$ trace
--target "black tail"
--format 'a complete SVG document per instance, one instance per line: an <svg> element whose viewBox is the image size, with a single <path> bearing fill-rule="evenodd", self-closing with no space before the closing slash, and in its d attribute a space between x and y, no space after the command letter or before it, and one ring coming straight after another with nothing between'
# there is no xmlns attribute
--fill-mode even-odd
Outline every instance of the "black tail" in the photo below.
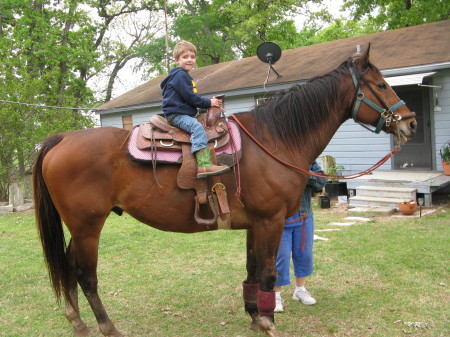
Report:
<svg viewBox="0 0 450 337"><path fill-rule="evenodd" d="M68 288L68 263L66 257L66 250L67 248L61 218L52 200L42 175L42 163L47 153L63 139L61 133L50 137L43 142L40 150L35 160L33 171L33 187L36 222L39 233L48 270L54 291L59 303L62 293L67 300L68 298L67 290Z"/></svg>

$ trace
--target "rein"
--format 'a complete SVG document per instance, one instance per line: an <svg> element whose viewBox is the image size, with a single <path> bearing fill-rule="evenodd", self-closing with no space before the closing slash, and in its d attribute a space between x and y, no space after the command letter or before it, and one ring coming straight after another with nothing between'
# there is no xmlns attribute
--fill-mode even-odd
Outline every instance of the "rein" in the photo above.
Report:
<svg viewBox="0 0 450 337"><path fill-rule="evenodd" d="M370 168L365 170L358 173L347 175L330 175L308 171L287 162L278 157L271 152L254 137L237 118L236 115L231 115L230 118L232 118L249 137L262 149L270 156L277 161L286 166L293 169L305 174L313 176L326 178L333 179L354 179L361 176L365 175L373 171L385 163L385 162L400 150L397 146L384 157Z"/></svg>

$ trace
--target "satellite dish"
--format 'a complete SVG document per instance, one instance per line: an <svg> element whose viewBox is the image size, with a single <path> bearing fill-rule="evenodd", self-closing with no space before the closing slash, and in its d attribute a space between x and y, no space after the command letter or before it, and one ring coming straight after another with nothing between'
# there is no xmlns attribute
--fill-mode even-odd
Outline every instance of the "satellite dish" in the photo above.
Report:
<svg viewBox="0 0 450 337"><path fill-rule="evenodd" d="M265 42L261 44L260 44L257 49L257 55L260 60L265 63L268 63L270 68L269 70L273 70L277 76L277 79L281 78L282 76L274 69L272 65L276 63L280 58L282 53L281 48L276 44L272 42Z"/></svg>
<svg viewBox="0 0 450 337"><path fill-rule="evenodd" d="M271 64L275 64L280 58L282 53L280 47L276 44L272 42L265 42L261 44L260 44L257 49L257 55L259 59L263 62Z"/></svg>

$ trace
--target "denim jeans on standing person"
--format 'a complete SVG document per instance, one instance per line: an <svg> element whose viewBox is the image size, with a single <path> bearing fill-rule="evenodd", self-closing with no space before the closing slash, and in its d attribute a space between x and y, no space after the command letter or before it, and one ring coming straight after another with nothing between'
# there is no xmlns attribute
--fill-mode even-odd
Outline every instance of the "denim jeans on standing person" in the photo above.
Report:
<svg viewBox="0 0 450 337"><path fill-rule="evenodd" d="M294 273L295 277L305 277L311 275L313 272L313 251L312 253L314 238L314 216L312 212L300 225L284 228L277 256L276 265L278 272L278 277L275 284L277 286L284 286L290 284L290 267L291 253L294 269Z"/></svg>
<svg viewBox="0 0 450 337"><path fill-rule="evenodd" d="M176 115L169 117L171 125L179 128L191 134L190 140L192 144L191 152L194 153L198 151L207 147L207 137L203 127L197 120L196 118L185 115Z"/></svg>

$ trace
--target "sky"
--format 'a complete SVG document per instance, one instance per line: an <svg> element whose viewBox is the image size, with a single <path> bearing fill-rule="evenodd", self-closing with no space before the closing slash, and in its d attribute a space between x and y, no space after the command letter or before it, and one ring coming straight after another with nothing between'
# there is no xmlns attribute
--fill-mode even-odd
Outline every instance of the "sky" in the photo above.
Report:
<svg viewBox="0 0 450 337"><path fill-rule="evenodd" d="M343 0L322 0L322 4L325 5L329 12L333 14L333 16L338 17L342 15L343 14L339 11L344 2ZM300 28L305 20L304 16L299 16L295 18L294 19L298 28ZM316 10L320 8L316 5L311 5L311 9Z"/></svg>

